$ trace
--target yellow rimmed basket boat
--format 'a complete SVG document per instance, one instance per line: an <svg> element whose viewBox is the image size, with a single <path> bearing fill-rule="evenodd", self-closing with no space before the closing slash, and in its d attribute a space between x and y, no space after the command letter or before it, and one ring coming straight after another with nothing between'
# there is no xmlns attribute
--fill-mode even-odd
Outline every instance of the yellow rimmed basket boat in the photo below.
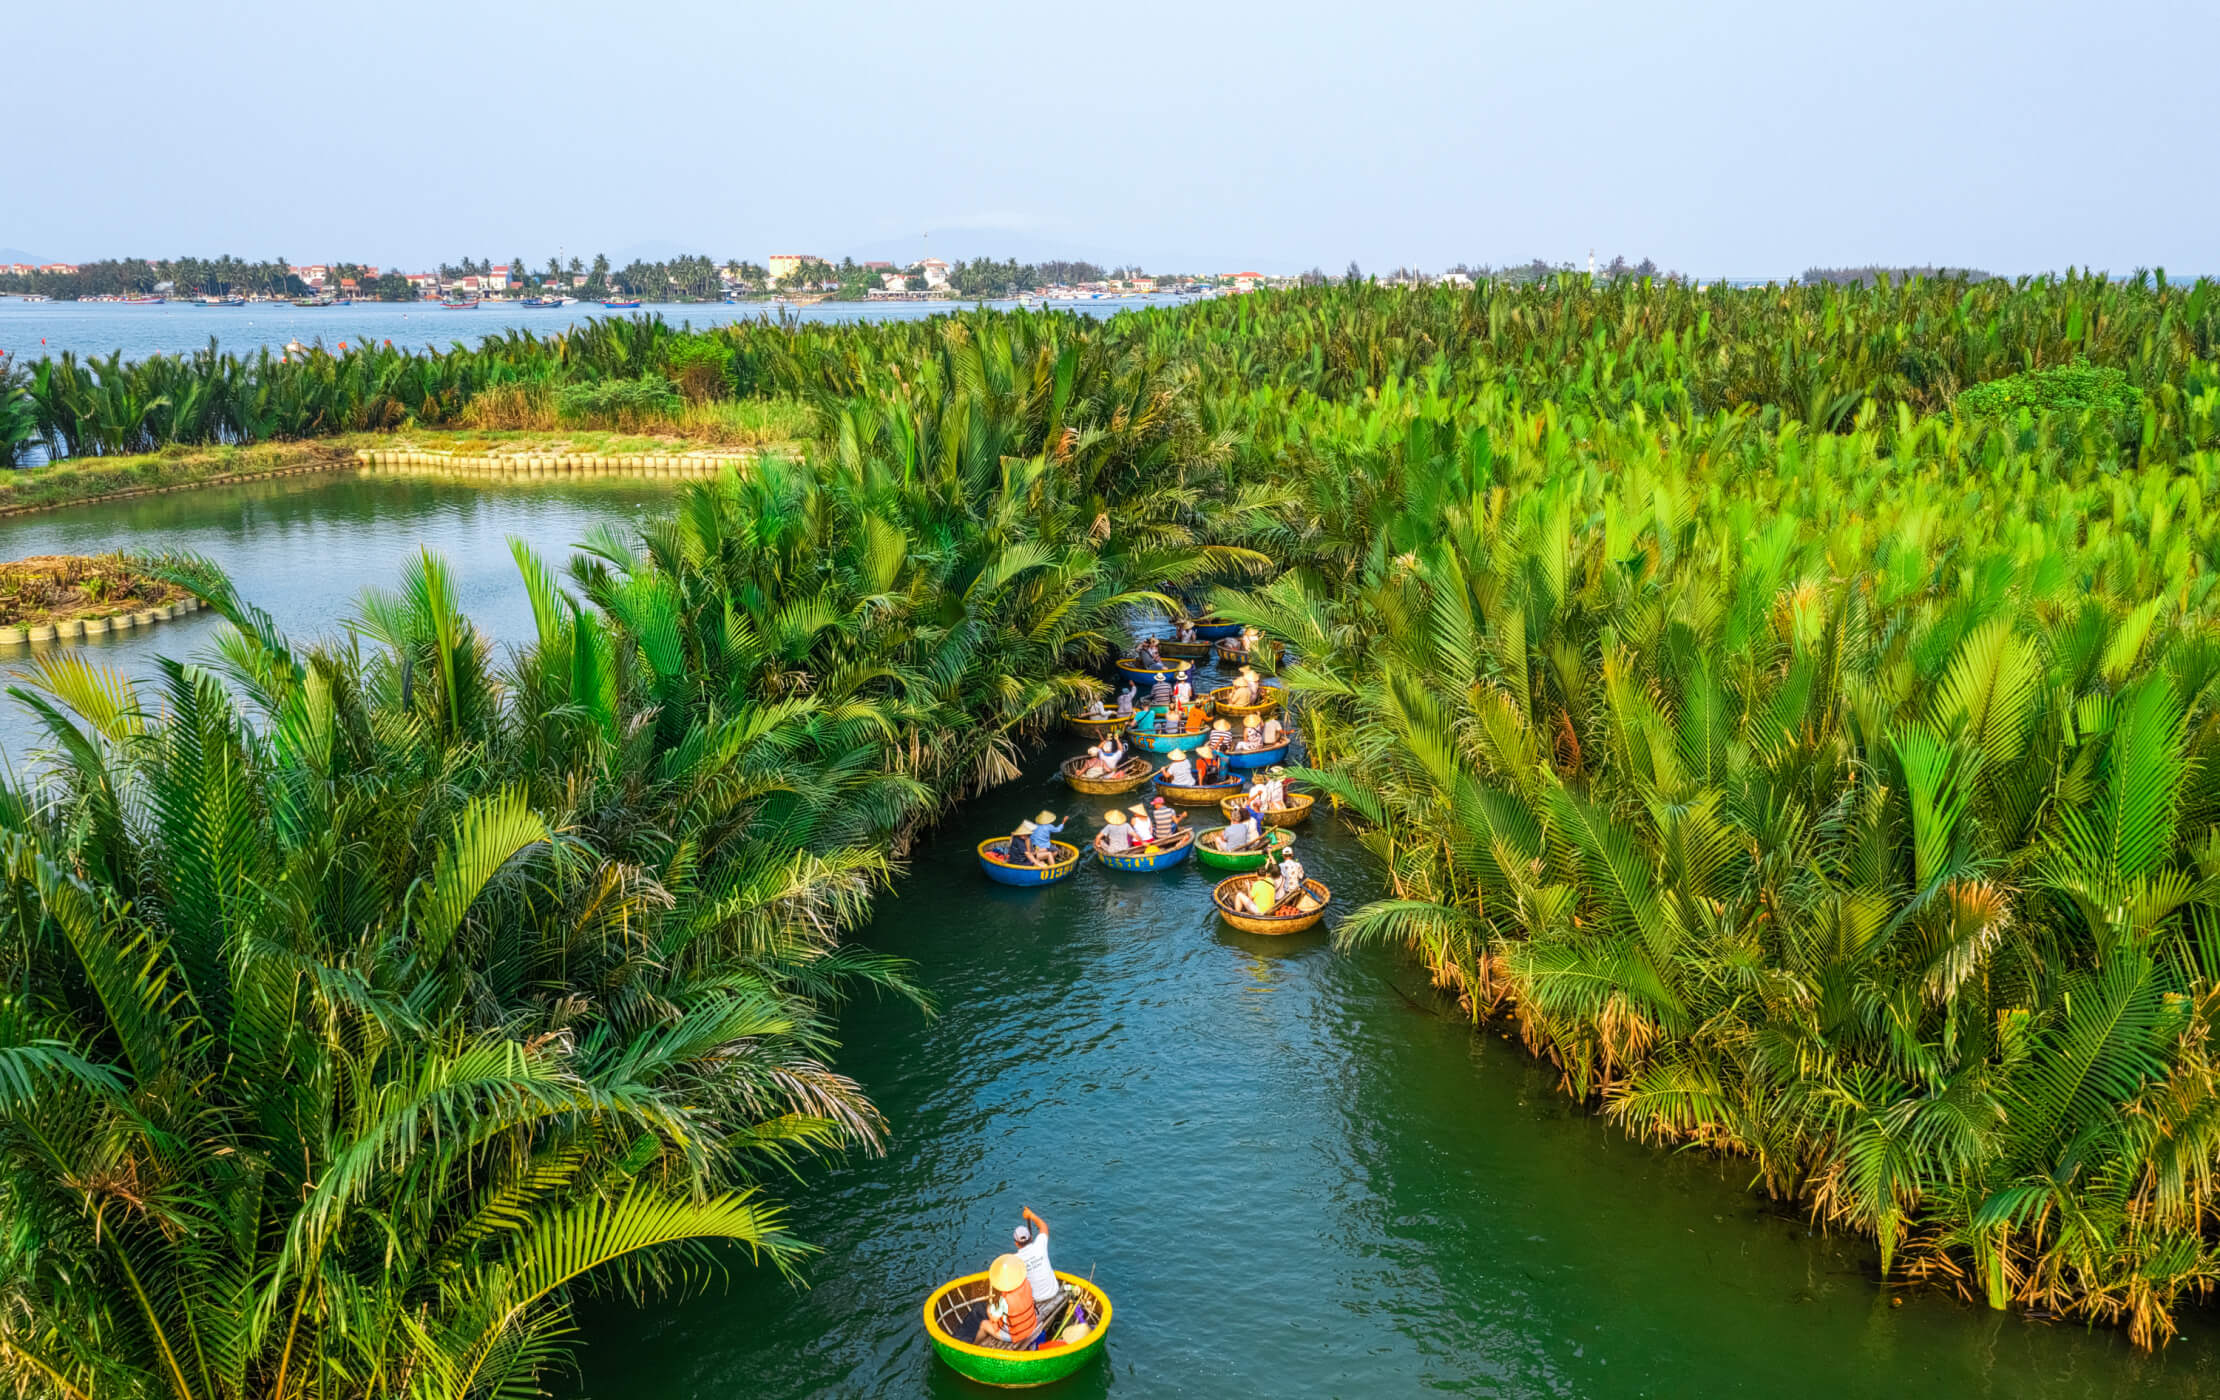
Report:
<svg viewBox="0 0 2220 1400"><path fill-rule="evenodd" d="M1282 699L1276 687L1265 687L1261 703L1246 706L1234 704L1231 699L1233 687L1229 685L1212 690L1207 694L1216 714L1232 716L1263 715L1278 709Z"/></svg>
<svg viewBox="0 0 2220 1400"><path fill-rule="evenodd" d="M1214 643L1207 641L1182 642L1174 640L1163 640L1159 642L1159 653L1165 657L1192 660L1200 660L1208 658L1213 653Z"/></svg>
<svg viewBox="0 0 2220 1400"><path fill-rule="evenodd" d="M1114 776L1106 777L1081 777L1078 770L1086 761L1086 755L1081 755L1065 761L1059 769L1068 785L1079 793L1094 795L1117 795L1133 791L1152 780L1155 770L1147 757L1136 755L1129 757Z"/></svg>
<svg viewBox="0 0 2220 1400"><path fill-rule="evenodd" d="M1112 714L1100 719L1089 718L1083 715L1067 715L1067 723L1073 731L1092 738L1107 738L1119 732L1131 723L1131 716L1120 716Z"/></svg>
<svg viewBox="0 0 2220 1400"><path fill-rule="evenodd" d="M1059 1333L1070 1324L1057 1319L1071 1317L1075 1307L1087 1315L1087 1334L1077 1342L1050 1341L1032 1350L971 1342L988 1299L988 1274L978 1273L955 1279L933 1292L923 1307L923 1321L934 1350L951 1369L976 1383L1009 1388L1040 1386L1069 1377L1101 1355L1114 1311L1105 1291L1087 1281L1058 1271L1066 1296L1049 1313L1048 1324Z"/></svg>
<svg viewBox="0 0 2220 1400"><path fill-rule="evenodd" d="M1238 775L1225 781L1202 785L1180 785L1164 782L1160 774L1155 784L1155 791L1175 806L1209 806L1217 803L1228 794L1237 796L1245 792L1245 783Z"/></svg>
<svg viewBox="0 0 2220 1400"><path fill-rule="evenodd" d="M1253 650L1240 647L1237 639L1227 639L1214 644L1217 657L1222 663L1231 665L1254 664L1276 667L1285 656L1284 644L1268 639L1264 640Z"/></svg>
<svg viewBox="0 0 2220 1400"><path fill-rule="evenodd" d="M1282 809L1265 811L1261 813L1267 826L1279 828L1291 828L1305 822L1317 800L1314 795L1301 793L1291 793L1286 795L1290 806ZM1229 823L1239 816L1240 796L1225 798L1219 804Z"/></svg>
<svg viewBox="0 0 2220 1400"><path fill-rule="evenodd" d="M1318 880L1305 880L1304 889L1319 905L1313 910L1260 915L1236 912L1231 901L1238 887L1251 883L1255 877L1251 875L1233 875L1214 887L1213 899L1223 920L1237 929L1253 934L1278 936L1306 932L1319 924L1330 901L1330 889Z"/></svg>

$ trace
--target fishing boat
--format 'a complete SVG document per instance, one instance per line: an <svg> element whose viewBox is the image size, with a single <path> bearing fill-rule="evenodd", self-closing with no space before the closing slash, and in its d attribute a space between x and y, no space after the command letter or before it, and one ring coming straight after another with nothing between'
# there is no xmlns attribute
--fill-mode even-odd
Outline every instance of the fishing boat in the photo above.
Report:
<svg viewBox="0 0 2220 1400"><path fill-rule="evenodd" d="M1116 734L1131 723L1131 717L1112 714L1099 719L1091 718L1081 715L1067 715L1067 723L1076 732L1091 737L1104 738Z"/></svg>
<svg viewBox="0 0 2220 1400"><path fill-rule="evenodd" d="M329 301L321 298L311 297L309 298L295 298L290 302L294 306L300 308L315 308L331 305Z"/></svg>
<svg viewBox="0 0 2220 1400"><path fill-rule="evenodd" d="M1192 663L1184 660L1168 660L1153 667L1132 658L1120 658L1114 663L1117 670L1126 677L1147 684L1152 684L1159 678L1172 682L1192 667Z"/></svg>
<svg viewBox="0 0 2220 1400"><path fill-rule="evenodd" d="M1175 640L1162 640L1159 644L1159 650L1165 657L1193 660L1207 659L1212 653L1213 643L1201 640L1190 642L1182 642Z"/></svg>
<svg viewBox="0 0 2220 1400"><path fill-rule="evenodd" d="M163 295L129 295L122 299L125 305L157 305L162 304L167 300Z"/></svg>
<svg viewBox="0 0 2220 1400"><path fill-rule="evenodd" d="M1316 802L1315 795L1290 792L1287 796L1288 808L1260 811L1267 825L1276 828L1291 828L1307 820ZM1239 795L1222 800L1219 805L1229 822L1236 819L1239 813Z"/></svg>
<svg viewBox="0 0 2220 1400"><path fill-rule="evenodd" d="M1249 883L1249 876L1235 875L1219 883L1213 891L1213 900L1226 923L1244 932L1267 935L1286 935L1308 931L1320 922L1330 901L1330 889L1318 880L1305 880L1304 889L1317 903L1318 907L1307 911L1291 909L1287 912L1262 915L1237 912L1231 901L1239 886Z"/></svg>
<svg viewBox="0 0 2220 1400"><path fill-rule="evenodd" d="M1053 863L1045 865L1015 865L1004 859L999 848L1017 837L999 837L980 842L977 848L978 861L989 879L1004 885L1030 887L1059 882L1077 871L1081 852L1075 845L1059 841L1052 842Z"/></svg>
<svg viewBox="0 0 2220 1400"><path fill-rule="evenodd" d="M1155 791L1171 804L1181 806L1208 806L1230 797L1239 797L1245 790L1246 784L1237 776L1218 783L1184 785L1165 783L1160 774L1154 785Z"/></svg>
<svg viewBox="0 0 2220 1400"><path fill-rule="evenodd" d="M1000 1387L1028 1387L1044 1385L1072 1375L1100 1355L1114 1314L1109 1298L1097 1285L1058 1271L1066 1300L1051 1311L1047 1323L1052 1339L1033 1349L972 1342L990 1294L986 1272L968 1275L945 1284L928 1298L922 1311L925 1328L936 1353L954 1371L973 1382ZM1076 1325L1084 1325L1084 1335L1067 1342L1062 1336Z"/></svg>
<svg viewBox="0 0 2220 1400"><path fill-rule="evenodd" d="M1289 742L1284 741L1280 744L1266 749L1253 750L1247 752L1229 751L1222 756L1232 769L1254 769L1272 766L1283 762L1289 750Z"/></svg>
<svg viewBox="0 0 2220 1400"><path fill-rule="evenodd" d="M1267 829L1265 845L1253 850L1234 852L1225 850L1221 844L1214 844L1214 838L1220 842L1227 827L1211 827L1199 833L1196 840L1196 859L1205 866L1231 871L1253 871L1261 868L1269 855L1275 855L1294 840L1292 833L1277 828Z"/></svg>
<svg viewBox="0 0 2220 1400"><path fill-rule="evenodd" d="M1127 760L1112 777L1081 777L1078 770L1086 761L1086 755L1081 755L1065 761L1059 769L1068 785L1077 792L1093 795L1117 795L1135 790L1149 781L1156 771L1146 757L1135 755Z"/></svg>
<svg viewBox="0 0 2220 1400"><path fill-rule="evenodd" d="M1131 872L1152 872L1167 869L1183 861L1194 851L1195 837L1191 830L1181 831L1168 843L1141 846L1122 853L1114 853L1106 849L1099 834L1094 841L1094 852L1098 861L1110 869Z"/></svg>
<svg viewBox="0 0 2220 1400"><path fill-rule="evenodd" d="M1213 641L1229 637L1238 637L1242 631L1242 625L1214 617L1192 619L1193 634L1200 640Z"/></svg>
<svg viewBox="0 0 2220 1400"><path fill-rule="evenodd" d="M1265 715L1277 709L1282 701L1277 687L1269 686L1263 687L1263 696L1257 705L1236 705L1231 700L1233 687L1229 685L1212 690L1207 696L1213 707L1214 713L1229 716Z"/></svg>
<svg viewBox="0 0 2220 1400"><path fill-rule="evenodd" d="M451 301L442 301L441 305L445 309L477 309L482 303L480 299L464 299Z"/></svg>
<svg viewBox="0 0 2220 1400"><path fill-rule="evenodd" d="M643 303L636 299L605 299L601 304L605 309L639 309Z"/></svg>

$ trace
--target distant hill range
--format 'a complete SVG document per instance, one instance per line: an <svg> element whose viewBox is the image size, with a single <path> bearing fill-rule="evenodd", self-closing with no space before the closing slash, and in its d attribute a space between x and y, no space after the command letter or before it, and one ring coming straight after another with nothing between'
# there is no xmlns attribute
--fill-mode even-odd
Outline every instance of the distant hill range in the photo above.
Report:
<svg viewBox="0 0 2220 1400"><path fill-rule="evenodd" d="M58 260L16 248L0 247L0 264L22 263L37 266L51 263Z"/></svg>

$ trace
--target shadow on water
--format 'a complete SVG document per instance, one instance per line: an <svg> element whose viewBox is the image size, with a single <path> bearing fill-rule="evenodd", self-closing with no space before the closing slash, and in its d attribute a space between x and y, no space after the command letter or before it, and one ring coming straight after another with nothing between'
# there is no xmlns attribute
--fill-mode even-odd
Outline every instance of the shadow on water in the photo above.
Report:
<svg viewBox="0 0 2220 1400"><path fill-rule="evenodd" d="M798 1230L821 1246L803 1290L741 1263L726 1285L678 1304L588 1309L580 1392L605 1400L706 1396L977 1396L989 1394L940 1365L921 1334L921 1301L940 1281L986 1266L1026 1205L1050 1220L1056 1266L1101 1282L1118 1309L1103 1361L1048 1394L1347 1396L2220 1396L2209 1331L2145 1357L2116 1334L2042 1325L1918 1293L1893 1307L1863 1251L1767 1211L1734 1165L1635 1144L1568 1103L1515 1047L1470 1033L1396 957L1337 955L1322 932L1278 941L1225 929L1209 905L1210 872L1186 864L1162 875L1115 874L1093 866L1046 890L1007 890L979 877L971 847L1045 805L1076 812L1087 835L1100 815L1051 783L1057 748L1027 780L970 804L926 846L862 940L915 960L940 1009L932 1020L883 1002L849 1008L840 1063L869 1089L892 1124L887 1156L841 1159L786 1193ZM1378 892L1365 854L1328 819L1312 819L1298 852L1345 909Z"/></svg>

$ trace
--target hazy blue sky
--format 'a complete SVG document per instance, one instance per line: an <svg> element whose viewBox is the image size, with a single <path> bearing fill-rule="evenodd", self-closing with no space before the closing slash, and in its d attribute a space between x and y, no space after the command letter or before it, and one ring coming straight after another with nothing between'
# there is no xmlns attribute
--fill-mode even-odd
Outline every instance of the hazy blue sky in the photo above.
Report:
<svg viewBox="0 0 2220 1400"><path fill-rule="evenodd" d="M935 252L1085 255L1196 269L1425 266L1626 253L1704 275L1790 274L1812 263L1936 261L2013 272L2080 266L2220 271L2218 0L1630 3L1131 3L1115 4L595 3L94 3L16 6L5 39L10 141L0 169L0 245L63 259L195 252L400 264L681 246L758 260L771 250L888 256L936 230Z"/></svg>

